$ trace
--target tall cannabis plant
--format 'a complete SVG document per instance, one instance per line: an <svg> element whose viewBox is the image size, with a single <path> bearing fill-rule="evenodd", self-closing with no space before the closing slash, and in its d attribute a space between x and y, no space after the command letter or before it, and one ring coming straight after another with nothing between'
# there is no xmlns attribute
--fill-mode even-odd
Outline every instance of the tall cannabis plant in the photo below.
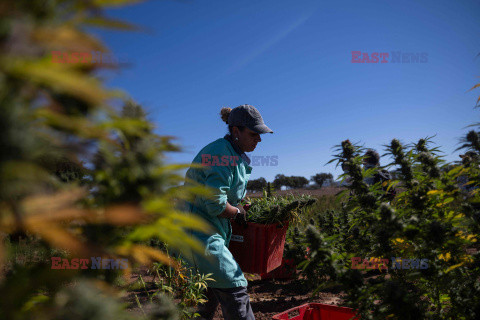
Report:
<svg viewBox="0 0 480 320"><path fill-rule="evenodd" d="M365 170L361 167L361 148L347 140L338 146L338 153L333 161L343 165L351 182L347 189L348 200L341 211L336 213L319 213L318 218L307 230L306 239L311 251L310 259L303 264L306 274L323 280L323 286L338 283L343 285L346 293L346 303L358 310L363 319L476 319L480 314L480 256L477 251L480 196L478 190L479 160L467 168L462 164L445 164L437 148L429 147L431 140L427 138L407 146L395 139L386 147L387 154L394 160L386 167L395 168L397 180L391 181L388 187L395 185L400 191L392 202L386 203L382 194L386 191L378 184L371 186L366 185L363 179L374 174L377 168ZM457 179L466 175L472 187L471 191L462 190Z"/></svg>
<svg viewBox="0 0 480 320"><path fill-rule="evenodd" d="M165 153L179 151L171 137L156 135L140 107L126 100L128 95L106 89L96 74L102 69L116 66L100 64L91 58L92 53L107 53L108 49L97 39L85 31L87 27L104 27L131 30L136 28L126 23L105 17L103 8L137 2L121 0L47 0L43 1L13 0L0 3L0 193L0 319L115 319L132 318L115 298L117 294L111 284L118 279L118 270L67 269L53 270L50 259L55 254L67 259L99 257L128 260L128 268L123 270L125 277L137 265L158 261L173 264L165 253L148 245L146 239L157 238L180 251L192 248L200 250L200 245L188 237L183 228L204 229L205 224L178 211L174 205L177 199L190 199L194 194L188 189L171 188L184 179L177 171L182 166L166 165ZM12 260L12 255L25 241L36 251L45 253L41 260L20 264ZM177 317L159 302L147 317L158 319L168 319ZM114 107L116 99L126 105L123 112ZM77 284L65 289L67 283Z"/></svg>

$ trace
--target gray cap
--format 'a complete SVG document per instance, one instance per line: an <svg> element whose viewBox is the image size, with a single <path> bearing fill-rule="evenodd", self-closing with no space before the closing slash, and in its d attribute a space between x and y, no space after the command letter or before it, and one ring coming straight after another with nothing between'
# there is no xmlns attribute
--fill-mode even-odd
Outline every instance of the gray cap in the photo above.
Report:
<svg viewBox="0 0 480 320"><path fill-rule="evenodd" d="M228 125L233 126L244 126L260 134L265 133L274 133L270 128L266 126L258 110L254 107L250 105L245 104L232 109L229 115L228 120Z"/></svg>

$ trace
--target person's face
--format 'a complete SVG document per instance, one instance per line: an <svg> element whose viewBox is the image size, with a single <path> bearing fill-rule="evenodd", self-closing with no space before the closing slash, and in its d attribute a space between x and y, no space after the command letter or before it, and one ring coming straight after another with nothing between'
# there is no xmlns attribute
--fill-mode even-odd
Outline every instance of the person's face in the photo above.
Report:
<svg viewBox="0 0 480 320"><path fill-rule="evenodd" d="M261 142L261 139L260 134L253 131L247 128L245 128L242 133L237 127L233 127L233 138L243 152L253 152L256 147L258 142ZM235 137L238 137L238 140L235 140Z"/></svg>

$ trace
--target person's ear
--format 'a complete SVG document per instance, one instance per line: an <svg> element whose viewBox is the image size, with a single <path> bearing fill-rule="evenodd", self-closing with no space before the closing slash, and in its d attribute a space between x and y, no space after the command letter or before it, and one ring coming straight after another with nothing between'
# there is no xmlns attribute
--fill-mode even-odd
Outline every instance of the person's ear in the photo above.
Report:
<svg viewBox="0 0 480 320"><path fill-rule="evenodd" d="M234 126L232 132L233 130L232 135L234 140L238 140L239 132L239 131L238 127Z"/></svg>

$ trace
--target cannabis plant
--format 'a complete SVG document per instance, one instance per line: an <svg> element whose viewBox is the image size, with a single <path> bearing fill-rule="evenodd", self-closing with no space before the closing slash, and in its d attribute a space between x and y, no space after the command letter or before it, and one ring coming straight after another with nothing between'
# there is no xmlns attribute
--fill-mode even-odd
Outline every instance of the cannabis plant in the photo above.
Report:
<svg viewBox="0 0 480 320"><path fill-rule="evenodd" d="M126 23L105 17L105 8L137 1L100 1L56 0L40 1L17 0L0 2L0 137L2 149L0 153L0 296L0 319L120 319L132 317L116 299L117 289L112 286L122 275L127 279L133 267L156 262L173 263L165 253L148 245L148 238L158 238L180 251L191 249L201 250L201 246L186 235L183 228L205 229L205 224L178 211L174 205L174 199L190 199L194 194L186 189L170 188L184 179L177 170L182 166L166 165L165 153L179 151L171 137L155 135L153 125L135 105L129 102L126 94L106 88L98 76L100 71L117 66L100 64L91 59L78 58L95 52L108 53L108 49L88 31L92 27L106 27L131 30L136 28ZM92 257L129 260L127 269L68 268L69 260ZM18 263L12 260L19 247L26 244L40 253L37 259ZM52 253L63 259L64 270L52 269ZM154 307L148 317L162 319L162 315ZM73 288L64 289L68 283Z"/></svg>
<svg viewBox="0 0 480 320"><path fill-rule="evenodd" d="M333 284L342 284L345 291L346 304L358 310L363 319L476 319L480 314L479 282L480 276L480 256L477 251L480 196L478 190L479 161L472 158L468 167L462 164L446 164L437 148L430 148L430 137L406 146L396 139L386 146L386 152L393 160L388 166L396 171L397 180L391 181L388 187L397 185L400 191L394 200L388 203L382 195L385 191L379 184L371 186L364 183L365 178L375 174L376 167L365 171L362 167L361 147L347 141L338 146L334 161L347 168L346 173L351 183L341 196L349 198L340 212L322 212L306 231L306 244L310 249L310 258L304 262L303 267L307 275L322 282L319 290ZM461 188L458 182L459 176L466 176L472 187L469 191Z"/></svg>
<svg viewBox="0 0 480 320"><path fill-rule="evenodd" d="M301 219L301 215L307 208L315 203L316 199L307 195L295 196L291 194L286 196L266 196L259 198L245 199L248 204L247 221L262 224L273 224L278 223L283 224L289 222L295 222Z"/></svg>

